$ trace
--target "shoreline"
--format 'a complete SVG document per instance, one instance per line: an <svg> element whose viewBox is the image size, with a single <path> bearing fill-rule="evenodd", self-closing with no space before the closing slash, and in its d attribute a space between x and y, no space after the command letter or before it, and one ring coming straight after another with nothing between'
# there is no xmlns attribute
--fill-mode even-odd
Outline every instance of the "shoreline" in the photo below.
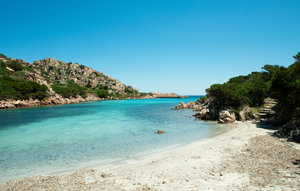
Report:
<svg viewBox="0 0 300 191"><path fill-rule="evenodd" d="M38 173L30 174L25 174L22 176L15 176L15 177L2 180L0 178L0 185L6 182L20 180L29 177L33 177L41 175L61 175L74 172L83 169L97 168L98 169L107 169L122 165L129 163L142 161L150 158L154 158L161 155L172 152L177 150L199 142L205 142L216 137L220 136L231 131L235 129L236 124L226 124L228 125L223 127L217 131L210 135L210 137L200 138L199 140L195 140L191 142L185 143L179 143L163 147L145 151L129 156L116 158L110 158L99 160L92 160L79 163L75 167L71 168L58 167L52 168L47 168L41 167ZM218 122L211 121L208 123L216 123ZM156 136L161 136L160 134Z"/></svg>
<svg viewBox="0 0 300 191"><path fill-rule="evenodd" d="M162 152L149 155L135 159L126 160L120 164L111 165L88 168L70 172L53 175L43 175L25 178L20 180L9 181L0 185L0 190L18 189L35 190L39 189L58 190L80 190L84 189L93 190L159 190L182 189L194 190L205 189L247 189L272 189L276 188L280 189L295 190L300 184L300 174L299 167L293 164L292 159L300 159L300 145L295 143L290 143L283 140L270 136L273 130L258 128L257 125L249 122L234 122L234 128L212 138L208 138ZM257 176L252 176L253 168L263 168L269 164L263 162L264 160L272 164L274 169L279 174L274 174L271 180L258 173ZM272 156L259 160L265 153L259 153L265 146L271 146L266 152L271 151L270 155L274 154L281 160L275 161ZM281 156L280 153L271 153L276 151L282 147L288 147L288 153L283 153L287 156ZM257 153L247 156L249 150L256 149ZM261 178L267 184L260 183L255 177ZM281 185L277 183L285 182ZM252 141L256 141L255 145Z"/></svg>
<svg viewBox="0 0 300 191"><path fill-rule="evenodd" d="M0 100L0 111L3 110L17 109L28 108L33 108L49 106L64 105L69 105L73 104L86 103L99 101L118 100L132 100L153 99L157 99L166 98L170 99L177 98L186 98L189 96L169 97L154 97L156 96L148 97L141 97L137 98L133 97L125 98L113 98L115 97L107 98L100 98L93 96L91 96L87 98L77 97L79 98L68 98L56 97L50 98L46 100Z"/></svg>

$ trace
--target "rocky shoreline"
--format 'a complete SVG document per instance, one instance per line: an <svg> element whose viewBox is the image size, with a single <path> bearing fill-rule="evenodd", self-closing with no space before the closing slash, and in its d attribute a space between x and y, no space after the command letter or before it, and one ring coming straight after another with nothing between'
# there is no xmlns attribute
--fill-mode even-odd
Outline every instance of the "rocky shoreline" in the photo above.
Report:
<svg viewBox="0 0 300 191"><path fill-rule="evenodd" d="M300 123L299 121L292 122L284 125L278 124L277 120L274 118L275 112L272 108L277 104L276 100L270 98L266 98L263 105L259 108L253 108L246 106L238 111L233 109L229 108L218 107L213 100L207 99L200 99L196 101L187 103L180 102L180 104L172 109L177 109L175 110L184 109L192 109L196 112L193 116L198 120L208 120L217 121L220 123L232 123L236 121L243 121L258 122L265 125L269 125L271 129L275 129L279 130L275 132L274 135L275 136L283 138L300 143L300 131L299 127Z"/></svg>
<svg viewBox="0 0 300 191"><path fill-rule="evenodd" d="M70 104L74 104L78 103L94 101L103 100L103 98L99 98L95 96L91 95L89 95L85 98L80 97L80 96L76 98L64 98L58 95L54 96L53 96L45 100L30 99L28 100L1 100L0 103L0 109L6 109L23 108L38 107L50 105L55 105Z"/></svg>
<svg viewBox="0 0 300 191"><path fill-rule="evenodd" d="M72 104L88 102L94 101L107 100L121 100L121 98L112 97L102 98L97 97L95 94L90 93L89 95L88 93L86 98L83 98L80 96L68 98L64 98L60 95L56 94L50 97L45 100L32 99L26 100L15 100L11 99L7 100L0 100L0 110L7 109L23 108L38 107L52 105L57 105ZM178 98L185 97L179 95L175 93L160 93L156 92L156 93L147 94L147 95L139 97L132 97L122 98L125 99L147 99L168 98Z"/></svg>
<svg viewBox="0 0 300 191"><path fill-rule="evenodd" d="M185 103L182 102L177 106L171 109L177 109L175 110L184 109L192 109L197 112L193 115L196 119L203 120L210 120L217 121L220 123L232 123L236 121L236 120L241 121L251 120L252 121L260 121L261 117L257 114L256 114L248 107L243 108L242 110L238 112L230 108L226 108L220 107L212 100L206 99L200 99L198 100L193 102Z"/></svg>

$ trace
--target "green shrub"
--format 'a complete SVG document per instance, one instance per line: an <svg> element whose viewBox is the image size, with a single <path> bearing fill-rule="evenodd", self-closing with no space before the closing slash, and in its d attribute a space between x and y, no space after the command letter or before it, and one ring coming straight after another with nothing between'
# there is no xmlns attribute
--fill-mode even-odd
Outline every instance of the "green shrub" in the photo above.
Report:
<svg viewBox="0 0 300 191"><path fill-rule="evenodd" d="M260 106L263 104L265 98L270 96L271 79L272 75L271 72L277 67L272 67L268 65L264 67L268 71L258 72L253 72L246 76L240 76L229 79L229 81L223 84L215 84L206 90L207 96L213 98L220 107L224 106L226 107L239 108L245 105L248 105L253 107Z"/></svg>
<svg viewBox="0 0 300 191"><path fill-rule="evenodd" d="M7 57L3 54L0 53L0 58L7 59Z"/></svg>
<svg viewBox="0 0 300 191"><path fill-rule="evenodd" d="M36 99L40 99L40 100L45 98L48 97L48 89L45 85L41 85L33 81L26 80L14 79L6 75L0 78L0 99L27 99L31 98Z"/></svg>
<svg viewBox="0 0 300 191"><path fill-rule="evenodd" d="M95 89L95 94L100 98L108 98L106 97L110 96L110 94L107 89Z"/></svg>
<svg viewBox="0 0 300 191"><path fill-rule="evenodd" d="M77 97L75 96L79 95L84 98L86 98L86 90L82 87L80 86L72 80L71 80L65 85L57 84L53 84L52 87L53 90L57 93L66 98L73 97Z"/></svg>
<svg viewBox="0 0 300 191"><path fill-rule="evenodd" d="M70 69L66 69L65 72L68 76L71 72L71 70Z"/></svg>
<svg viewBox="0 0 300 191"><path fill-rule="evenodd" d="M130 86L126 87L125 88L125 93L130 94L135 94L139 93Z"/></svg>
<svg viewBox="0 0 300 191"><path fill-rule="evenodd" d="M293 119L300 119L300 63L300 51L295 57L295 63L286 68L282 66L277 68L272 77L272 82L271 86L272 96L277 99L279 103L277 107L277 113L279 118L286 122L287 122Z"/></svg>
<svg viewBox="0 0 300 191"><path fill-rule="evenodd" d="M16 76L18 76L20 78L24 78L25 76L25 75L24 71L18 71L16 72Z"/></svg>
<svg viewBox="0 0 300 191"><path fill-rule="evenodd" d="M98 89L106 89L107 90L109 88L107 87L109 86L100 84L95 88Z"/></svg>
<svg viewBox="0 0 300 191"><path fill-rule="evenodd" d="M228 106L234 108L238 108L247 105L254 107L258 107L262 105L265 98L270 97L277 99L278 103L276 107L276 115L281 121L285 123L293 120L300 119L300 51L295 57L295 62L288 67L267 65L263 67L264 71L260 72L253 72L246 76L240 76L229 79L229 81L223 84L215 84L206 90L207 96L213 99L220 106Z"/></svg>
<svg viewBox="0 0 300 191"><path fill-rule="evenodd" d="M203 102L209 99L208 98L207 96L203 96L201 97L196 101L201 102Z"/></svg>
<svg viewBox="0 0 300 191"><path fill-rule="evenodd" d="M30 66L25 66L24 69L30 72L34 72L34 69Z"/></svg>
<svg viewBox="0 0 300 191"><path fill-rule="evenodd" d="M10 71L6 69L6 64L4 62L0 62L0 75L9 75L10 73Z"/></svg>
<svg viewBox="0 0 300 191"><path fill-rule="evenodd" d="M100 77L101 75L99 73L95 72L93 73L97 76L95 77Z"/></svg>
<svg viewBox="0 0 300 191"><path fill-rule="evenodd" d="M16 60L11 60L13 61L9 61L8 66L13 69L13 70L17 72L17 71L21 71L25 68L21 65L23 64L21 64Z"/></svg>

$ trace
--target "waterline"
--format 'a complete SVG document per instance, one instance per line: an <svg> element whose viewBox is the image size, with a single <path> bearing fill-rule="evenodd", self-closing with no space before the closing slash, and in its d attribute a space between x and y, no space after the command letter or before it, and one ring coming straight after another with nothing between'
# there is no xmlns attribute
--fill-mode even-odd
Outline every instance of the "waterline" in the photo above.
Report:
<svg viewBox="0 0 300 191"><path fill-rule="evenodd" d="M194 121L192 117L193 111L189 110L180 110L178 111L169 109L175 106L181 101L187 102L196 100L197 96L183 99L161 99L139 100L123 100L105 101L68 105L52 106L46 107L0 111L0 118L1 122L0 133L0 182L23 177L41 174L48 174L72 170L96 164L102 165L114 163L140 156L163 151L178 146L186 144L205 138L211 137L226 131L226 127L213 122ZM165 134L159 135L155 133L158 129L166 132Z"/></svg>

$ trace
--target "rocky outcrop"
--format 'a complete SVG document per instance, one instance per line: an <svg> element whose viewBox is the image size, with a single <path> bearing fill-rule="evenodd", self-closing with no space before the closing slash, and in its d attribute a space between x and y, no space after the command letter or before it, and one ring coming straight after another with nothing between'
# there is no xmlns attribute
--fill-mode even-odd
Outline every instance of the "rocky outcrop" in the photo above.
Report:
<svg viewBox="0 0 300 191"><path fill-rule="evenodd" d="M137 89L125 85L119 81L93 69L86 66L80 65L77 63L68 63L51 58L47 58L39 61L34 61L33 64L28 63L20 59L8 58L5 56L0 56L0 62L1 66L5 65L8 74L11 78L23 81L33 81L41 85L44 85L48 88L47 93L47 97L40 100L35 100L31 99L25 100L17 100L6 98L9 96L0 97L0 109L4 109L24 107L31 107L47 105L68 104L90 101L103 100L91 92L96 89L105 89L110 95L105 98L106 99L132 98L136 98L150 95L148 94L140 94ZM71 80L80 86L90 90L86 91L87 97L82 97L78 95L66 98L59 95L52 88L54 84L58 84L61 86L67 85ZM13 64L19 67L18 69L13 67ZM4 76L0 73L0 78Z"/></svg>
<svg viewBox="0 0 300 191"><path fill-rule="evenodd" d="M84 102L93 101L102 100L104 99L96 97L94 94L88 94L86 98L83 98L79 96L75 98L64 98L56 94L52 96L45 100L30 99L28 100L0 100L0 109L10 109L17 108L32 107L36 107L50 105L51 105L72 104Z"/></svg>
<svg viewBox="0 0 300 191"><path fill-rule="evenodd" d="M124 93L126 88L134 88L127 86L123 84L119 81L93 69L83 65L79 65L78 63L68 63L61 61L59 61L54 58L47 58L45 59L33 62L32 67L36 73L51 81L56 81L62 84L66 84L69 80L73 80L73 81L81 86L87 86L93 88L100 86L106 87L114 92Z"/></svg>
<svg viewBox="0 0 300 191"><path fill-rule="evenodd" d="M172 109L192 109L196 111L196 112L193 116L198 119L205 120L213 120L218 121L221 123L231 123L237 120L242 121L251 120L256 121L260 121L268 119L275 113L272 109L276 103L276 101L272 99L268 98L265 101L265 103L258 112L254 112L257 109L246 106L238 112L233 111L231 108L219 107L213 100L209 99L200 99L195 102L191 102L187 103L180 102L180 104ZM263 115L267 117L262 119L262 112L266 112L268 113Z"/></svg>
<svg viewBox="0 0 300 191"><path fill-rule="evenodd" d="M229 110L224 110L220 111L218 115L219 115L219 122L222 123L231 123L235 121L236 120L235 113L228 109Z"/></svg>
<svg viewBox="0 0 300 191"><path fill-rule="evenodd" d="M195 109L196 104L196 100L195 102L189 102L185 104L184 102L180 102L180 104L174 108L172 108L177 110L182 109Z"/></svg>

